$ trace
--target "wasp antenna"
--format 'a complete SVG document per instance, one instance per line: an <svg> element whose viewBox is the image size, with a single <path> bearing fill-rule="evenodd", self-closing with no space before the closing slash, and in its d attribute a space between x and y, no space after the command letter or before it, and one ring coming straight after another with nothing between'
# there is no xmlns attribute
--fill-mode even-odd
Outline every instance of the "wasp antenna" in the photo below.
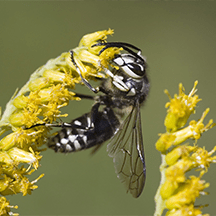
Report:
<svg viewBox="0 0 216 216"><path fill-rule="evenodd" d="M123 42L109 42L105 43L103 42L99 42L99 43L92 45L92 47L99 46L104 46L102 45L106 46L104 47L100 50L99 55L107 49L111 47L115 47L122 48L126 51L142 61L144 61L144 58L142 58L141 53L141 49L140 49L137 47L131 44ZM137 52L139 53L137 53L130 49L131 48L139 51Z"/></svg>

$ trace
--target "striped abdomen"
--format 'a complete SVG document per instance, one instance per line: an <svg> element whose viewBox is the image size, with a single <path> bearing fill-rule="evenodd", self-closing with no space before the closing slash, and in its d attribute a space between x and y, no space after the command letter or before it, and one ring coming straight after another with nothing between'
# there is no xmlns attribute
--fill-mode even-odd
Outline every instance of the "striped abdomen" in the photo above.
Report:
<svg viewBox="0 0 216 216"><path fill-rule="evenodd" d="M69 124L63 123L62 127L63 129L58 132L58 134L53 137L49 140L48 146L53 149L57 152L71 152L78 151L92 147L101 144L105 141L111 138L119 127L119 120L115 115L112 109L105 107L102 112L97 109L92 109L91 113L87 113L78 118L74 120Z"/></svg>

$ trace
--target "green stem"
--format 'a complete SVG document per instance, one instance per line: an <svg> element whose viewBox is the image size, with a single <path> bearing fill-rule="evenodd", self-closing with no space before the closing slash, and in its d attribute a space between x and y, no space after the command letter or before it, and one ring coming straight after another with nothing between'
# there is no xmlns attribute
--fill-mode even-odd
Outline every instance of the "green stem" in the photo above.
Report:
<svg viewBox="0 0 216 216"><path fill-rule="evenodd" d="M162 162L160 166L161 178L160 184L156 193L155 198L155 206L156 204L154 216L161 216L163 212L163 211L165 208L165 202L162 198L160 194L160 191L162 186L166 179L165 174L166 169L167 165L165 159L165 155L162 154L161 157L162 158Z"/></svg>

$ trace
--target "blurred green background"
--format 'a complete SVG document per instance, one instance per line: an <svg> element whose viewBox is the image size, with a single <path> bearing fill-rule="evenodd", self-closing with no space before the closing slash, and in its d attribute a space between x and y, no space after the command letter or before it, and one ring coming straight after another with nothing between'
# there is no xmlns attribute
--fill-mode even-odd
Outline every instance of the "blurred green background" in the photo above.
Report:
<svg viewBox="0 0 216 216"><path fill-rule="evenodd" d="M155 143L158 138L158 133L166 131L162 123L167 112L164 107L169 98L163 93L164 89L168 89L171 95L178 92L178 85L181 81L188 93L191 89L195 80L199 80L198 89L199 96L203 99L198 105L196 114L191 119L199 119L202 112L208 107L212 108L206 119L214 118L216 122L215 98L216 84L216 15L215 11L216 5L215 1L99 1L22 1L0 1L0 71L1 75L0 84L0 98L3 109L17 87L22 87L27 81L33 72L51 58L55 58L63 52L76 47L82 36L89 33L110 28L115 30L114 37L108 37L108 41L121 41L131 43L142 49L143 55L147 57L148 71L151 83L151 89L148 100L142 110L142 119L147 171L147 179L143 194L136 200L130 194L126 194L123 186L116 177L112 161L106 154L106 144L96 155L90 156L90 150L67 155L61 154L56 154L51 150L44 152L40 167L34 176L45 173L45 177L38 182L39 188L30 196L23 197L19 195L8 197L13 205L17 204L20 215L152 215L154 211L154 196L160 180L159 166L160 162L160 155L155 149ZM210 171L203 177L212 185L207 190L210 195L197 200L197 204L209 204L209 206L203 211L215 215L216 175L216 165L211 165ZM71 102L67 109L70 115L68 121L90 110L91 102ZM198 143L201 146L205 145L207 150L211 150L215 144L215 127L204 135Z"/></svg>

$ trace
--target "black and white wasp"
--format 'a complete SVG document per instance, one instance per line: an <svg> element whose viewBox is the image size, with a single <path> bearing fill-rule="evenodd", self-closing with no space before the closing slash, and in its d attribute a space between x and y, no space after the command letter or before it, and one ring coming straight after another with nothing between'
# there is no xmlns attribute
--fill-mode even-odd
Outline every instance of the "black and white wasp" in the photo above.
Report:
<svg viewBox="0 0 216 216"><path fill-rule="evenodd" d="M141 124L140 107L144 102L149 91L149 82L146 73L146 63L140 49L130 44L121 42L100 42L91 46L105 46L100 50L99 55L105 50L112 47L122 48L126 52L116 55L112 61L119 69L112 67L111 69L103 68L104 72L108 75L109 78L104 79L99 87L93 88L88 81L83 78L80 70L73 57L73 51L70 51L71 55L71 60L85 85L91 90L96 93L101 92L101 95L94 96L90 96L79 94L77 96L94 100L94 104L89 112L71 121L71 123L63 123L60 125L49 125L63 128L56 135L50 139L48 146L58 152L73 152L95 147L94 152L105 142L109 140L107 148L109 156L113 158L115 169L118 177L124 184L127 190L135 197L139 197L144 187L146 175L146 170L143 143Z"/></svg>

